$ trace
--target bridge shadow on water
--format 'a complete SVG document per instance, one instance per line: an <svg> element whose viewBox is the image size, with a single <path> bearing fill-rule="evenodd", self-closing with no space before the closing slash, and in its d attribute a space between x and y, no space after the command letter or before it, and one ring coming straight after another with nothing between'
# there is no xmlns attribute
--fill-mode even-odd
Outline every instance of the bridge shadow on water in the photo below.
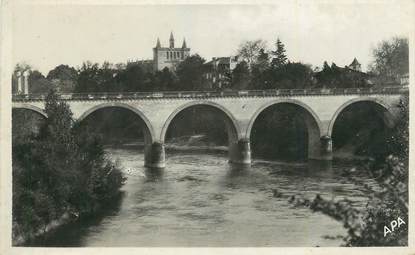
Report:
<svg viewBox="0 0 415 255"><path fill-rule="evenodd" d="M154 168L144 167L145 171L144 171L146 179L145 182L158 182L163 180L164 172L165 174L165 169L161 168Z"/></svg>

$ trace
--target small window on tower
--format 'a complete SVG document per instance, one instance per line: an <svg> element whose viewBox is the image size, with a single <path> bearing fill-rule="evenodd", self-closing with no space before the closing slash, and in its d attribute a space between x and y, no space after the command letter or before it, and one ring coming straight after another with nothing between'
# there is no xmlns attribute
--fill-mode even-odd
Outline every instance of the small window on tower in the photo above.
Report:
<svg viewBox="0 0 415 255"><path fill-rule="evenodd" d="M168 60L169 58L169 52L166 52L166 56Z"/></svg>

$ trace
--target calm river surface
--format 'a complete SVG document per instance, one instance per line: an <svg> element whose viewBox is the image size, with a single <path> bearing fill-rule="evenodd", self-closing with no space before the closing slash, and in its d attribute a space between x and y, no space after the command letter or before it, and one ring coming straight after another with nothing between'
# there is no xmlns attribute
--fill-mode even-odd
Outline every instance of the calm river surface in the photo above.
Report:
<svg viewBox="0 0 415 255"><path fill-rule="evenodd" d="M312 212L306 208L296 208L289 204L286 197L278 198L273 197L272 189L276 189L287 195L300 194L311 198L319 193L328 198L341 198L347 196L359 207L364 206L366 199L358 186L348 182L341 174L342 170L351 167L343 163L333 162L331 166L313 163L292 163L257 161L248 169L236 169L227 164L227 155L203 153L193 154L189 153L167 152L166 170L160 171L152 171L143 167L143 154L133 148L112 148L107 150L111 158L119 162L123 168L128 179L123 187L124 195L117 205L96 219L72 224L64 227L35 246L245 246L338 246L343 242L339 236L346 233L341 224L321 214Z"/></svg>

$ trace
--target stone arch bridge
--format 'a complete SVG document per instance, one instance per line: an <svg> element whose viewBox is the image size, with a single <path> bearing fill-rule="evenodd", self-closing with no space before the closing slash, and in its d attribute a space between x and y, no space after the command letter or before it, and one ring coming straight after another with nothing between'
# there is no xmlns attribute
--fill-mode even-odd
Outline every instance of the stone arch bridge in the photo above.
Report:
<svg viewBox="0 0 415 255"><path fill-rule="evenodd" d="M164 144L166 133L170 123L177 114L187 108L198 105L216 109L216 112L224 117L229 139L229 161L233 163L251 164L250 140L251 130L255 121L259 114L269 107L278 104L288 104L293 105L299 109L308 129L308 159L332 160L332 133L334 124L339 114L347 107L358 102L366 102L373 105L388 126L392 126L399 114L398 106L401 96L408 93L408 89L403 87L392 87L390 88L368 89L324 89L290 90L240 91L214 92L171 92L131 93L60 94L60 97L68 103L73 113L74 119L80 121L95 111L108 107L115 107L124 108L136 113L145 124L144 132L145 142L145 165L149 167L165 167L165 155ZM44 105L45 95L35 95L13 95L12 107L33 110L47 117L44 111Z"/></svg>

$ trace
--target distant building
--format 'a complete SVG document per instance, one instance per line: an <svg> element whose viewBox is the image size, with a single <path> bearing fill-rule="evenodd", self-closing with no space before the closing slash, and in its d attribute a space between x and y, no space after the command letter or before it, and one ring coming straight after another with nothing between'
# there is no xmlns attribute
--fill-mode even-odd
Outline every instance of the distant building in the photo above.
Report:
<svg viewBox="0 0 415 255"><path fill-rule="evenodd" d="M357 60L355 57L352 62L348 67L351 69L355 71L357 71L361 72L361 65Z"/></svg>
<svg viewBox="0 0 415 255"><path fill-rule="evenodd" d="M206 68L205 78L211 83L211 88L218 88L218 89L226 87L230 84L231 73L236 66L238 62L238 57L213 57L211 61L210 61L205 64Z"/></svg>
<svg viewBox="0 0 415 255"><path fill-rule="evenodd" d="M187 47L185 39L183 41L181 48L175 48L175 41L172 33L171 32L169 42L169 47L163 47L161 46L159 38L157 40L156 47L153 48L153 60L154 70L156 71L164 69L166 67L173 71L174 71L177 65L190 55L190 48Z"/></svg>

